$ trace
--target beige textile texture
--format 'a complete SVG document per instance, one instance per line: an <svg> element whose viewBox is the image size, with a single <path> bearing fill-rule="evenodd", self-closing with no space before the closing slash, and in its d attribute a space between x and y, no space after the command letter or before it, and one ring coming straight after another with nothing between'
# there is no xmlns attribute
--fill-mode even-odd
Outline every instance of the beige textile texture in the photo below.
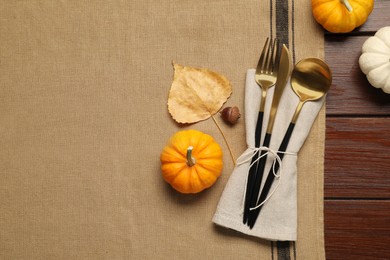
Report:
<svg viewBox="0 0 390 260"><path fill-rule="evenodd" d="M243 111L245 78L246 70L256 65L260 49L269 31L269 1L261 0L232 1L187 0L141 1L69 1L14 1L0 0L0 259L255 259L271 259L270 243L215 226L212 220L218 201L234 166L221 136L211 120L192 125L180 126L173 121L167 111L167 97L173 74L172 60L180 64L197 67L205 67L224 74L233 84L233 94L226 105L237 105ZM159 155L168 138L179 129L196 129L212 134L225 151L223 173L215 186L197 195L181 195L171 189L161 178ZM322 110L300 154L298 165L298 220L297 259L324 259L323 222L323 190L324 111ZM321 31L312 18L309 0L296 0L295 5L296 59L308 56L323 57L323 39ZM246 149L244 120L234 127L223 126L236 155L241 154Z"/></svg>

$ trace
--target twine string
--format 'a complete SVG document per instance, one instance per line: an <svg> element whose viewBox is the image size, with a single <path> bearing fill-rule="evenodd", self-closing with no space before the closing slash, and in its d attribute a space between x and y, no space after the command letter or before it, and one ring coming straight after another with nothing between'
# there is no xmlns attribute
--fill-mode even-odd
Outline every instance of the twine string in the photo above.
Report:
<svg viewBox="0 0 390 260"><path fill-rule="evenodd" d="M278 181L275 187L267 197L260 203L255 206L250 208L251 211L256 209L260 207L270 199L279 187L282 179L282 160L278 154L291 155L296 155L296 153L289 152L277 151L271 149L268 147L263 146L259 147L250 147L238 158L236 162L237 166L244 164L251 161L254 156L262 152L263 151L267 151L262 154L255 160L250 164L249 169L261 159L261 158L270 154L273 156L272 167L272 173ZM245 185L245 189L243 194L242 205L242 213L244 209L245 200L246 188L247 185ZM277 162L279 165L279 174L275 168ZM248 179L248 175L247 175L245 183L247 183Z"/></svg>

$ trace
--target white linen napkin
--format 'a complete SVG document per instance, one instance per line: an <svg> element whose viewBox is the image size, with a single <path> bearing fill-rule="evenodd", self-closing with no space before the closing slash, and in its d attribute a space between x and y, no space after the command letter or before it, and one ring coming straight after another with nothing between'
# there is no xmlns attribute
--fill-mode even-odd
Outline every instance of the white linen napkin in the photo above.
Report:
<svg viewBox="0 0 390 260"><path fill-rule="evenodd" d="M257 219L255 226L251 229L243 223L244 197L252 152L255 142L255 131L258 112L260 104L261 88L255 83L255 69L249 69L246 76L245 97L245 117L246 137L248 148L241 156L223 192L212 221L221 226L239 231L249 235L269 240L290 241L296 241L297 235L297 169L296 165L298 153L310 131L312 125L324 102L325 97L315 102L308 102L304 105L299 117L287 148L287 152L292 154L285 154L279 172L280 177L275 178L267 199ZM274 124L270 146L272 150L277 151L291 120L299 100L288 82L281 99ZM269 116L269 112L275 87L271 87L267 93L262 130L262 139L264 138ZM272 165L275 157L269 153L264 173L263 184Z"/></svg>

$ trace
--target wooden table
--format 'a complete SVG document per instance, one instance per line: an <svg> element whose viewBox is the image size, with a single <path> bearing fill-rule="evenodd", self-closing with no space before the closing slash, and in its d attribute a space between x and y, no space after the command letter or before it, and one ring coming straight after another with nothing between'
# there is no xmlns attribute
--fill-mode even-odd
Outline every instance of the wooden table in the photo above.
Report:
<svg viewBox="0 0 390 260"><path fill-rule="evenodd" d="M367 38L375 34L378 29L385 26L390 26L390 0L376 0L374 10L366 24L349 34L325 34L325 57L333 71L333 84L327 100L326 140L325 157L325 239L327 259L390 259L390 104L390 95L372 87L360 69L358 63L362 45Z"/></svg>

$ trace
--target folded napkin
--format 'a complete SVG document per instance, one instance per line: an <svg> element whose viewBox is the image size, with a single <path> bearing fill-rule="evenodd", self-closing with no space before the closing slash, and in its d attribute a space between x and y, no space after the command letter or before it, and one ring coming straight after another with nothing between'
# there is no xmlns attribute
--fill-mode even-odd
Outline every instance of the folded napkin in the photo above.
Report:
<svg viewBox="0 0 390 260"><path fill-rule="evenodd" d="M285 154L279 172L276 177L254 227L251 229L243 223L243 214L246 184L251 158L255 144L255 133L258 111L260 104L261 88L255 83L255 69L249 69L246 76L245 97L245 115L246 137L248 148L240 157L234 170L223 192L212 221L219 225L239 231L246 234L270 240L289 241L295 241L297 237L297 168L296 164L299 151L309 133L313 123L324 102L325 98L314 102L308 102L304 105L295 127ZM281 99L276 117L269 149L277 151L289 125L299 100L288 82ZM262 134L263 139L268 124L269 112L272 101L273 94L275 87L268 90L265 107ZM275 156L270 153L265 167L262 186L275 160Z"/></svg>

